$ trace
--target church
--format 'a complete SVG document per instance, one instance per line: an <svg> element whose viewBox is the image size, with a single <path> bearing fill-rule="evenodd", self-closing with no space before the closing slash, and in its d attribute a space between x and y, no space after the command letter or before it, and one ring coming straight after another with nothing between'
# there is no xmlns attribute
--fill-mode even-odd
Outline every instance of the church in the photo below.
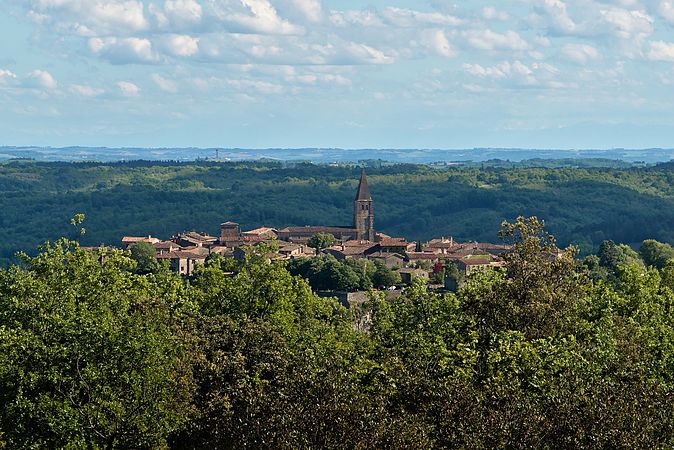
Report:
<svg viewBox="0 0 674 450"><path fill-rule="evenodd" d="M294 242L305 242L317 233L323 233L332 234L337 240L344 241L351 240L375 242L375 236L373 202L369 189L366 175L364 169L361 174L359 183L354 202L353 223L351 227L331 226L319 226L287 227L277 231L279 240Z"/></svg>

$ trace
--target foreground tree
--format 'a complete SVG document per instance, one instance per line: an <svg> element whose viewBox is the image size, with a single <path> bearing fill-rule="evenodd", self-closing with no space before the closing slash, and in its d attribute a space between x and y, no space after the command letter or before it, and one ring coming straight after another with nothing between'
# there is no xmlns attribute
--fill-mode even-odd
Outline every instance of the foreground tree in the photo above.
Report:
<svg viewBox="0 0 674 450"><path fill-rule="evenodd" d="M153 272L157 270L159 266L156 256L156 251L153 245L148 242L136 242L129 246L131 258L136 262L136 272L140 274L145 274Z"/></svg>
<svg viewBox="0 0 674 450"><path fill-rule="evenodd" d="M308 246L315 249L316 255L317 255L324 249L335 245L337 241L333 235L328 233L317 233L310 238L307 242Z"/></svg>
<svg viewBox="0 0 674 450"><path fill-rule="evenodd" d="M639 254L643 260L644 264L647 266L652 266L662 270L670 260L674 259L674 249L671 245L653 240L644 240L639 248Z"/></svg>
<svg viewBox="0 0 674 450"><path fill-rule="evenodd" d="M102 265L97 256L79 249L75 243L62 240L45 248L38 257L26 260L26 269L13 268L0 274L0 427L10 448L73 448L154 447L163 445L167 436L182 425L189 413L188 379L182 371L181 360L182 343L173 332L176 325L171 313L179 306L182 284L167 273L162 281L132 274L133 261L118 252L106 254Z"/></svg>

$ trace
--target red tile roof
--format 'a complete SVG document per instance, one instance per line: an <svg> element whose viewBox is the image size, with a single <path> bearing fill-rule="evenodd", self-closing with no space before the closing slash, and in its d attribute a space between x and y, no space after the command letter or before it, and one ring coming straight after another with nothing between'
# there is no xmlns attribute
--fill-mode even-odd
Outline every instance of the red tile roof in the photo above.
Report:
<svg viewBox="0 0 674 450"><path fill-rule="evenodd" d="M151 236L141 237L128 236L124 236L121 241L126 244L127 243L148 242L153 244L157 243L161 241L157 238Z"/></svg>
<svg viewBox="0 0 674 450"><path fill-rule="evenodd" d="M407 240L404 238L385 238L380 241L379 244L384 247L396 247L407 246L408 244Z"/></svg>
<svg viewBox="0 0 674 450"><path fill-rule="evenodd" d="M275 229L274 228L266 227L263 227L252 230L241 233L244 235L251 235L251 236L255 235L259 235L268 234L275 231Z"/></svg>
<svg viewBox="0 0 674 450"><path fill-rule="evenodd" d="M440 259L441 255L433 253L423 252L408 252L407 255L409 259L424 259L431 260Z"/></svg>

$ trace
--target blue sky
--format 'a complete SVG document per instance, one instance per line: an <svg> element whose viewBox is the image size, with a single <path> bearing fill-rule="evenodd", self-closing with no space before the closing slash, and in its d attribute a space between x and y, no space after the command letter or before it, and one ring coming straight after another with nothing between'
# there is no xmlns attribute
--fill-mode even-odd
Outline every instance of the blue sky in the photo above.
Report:
<svg viewBox="0 0 674 450"><path fill-rule="evenodd" d="M596 148L674 147L674 0L534 0L488 1L218 0L5 0L0 15L0 145L202 147L470 148L475 147Z"/></svg>

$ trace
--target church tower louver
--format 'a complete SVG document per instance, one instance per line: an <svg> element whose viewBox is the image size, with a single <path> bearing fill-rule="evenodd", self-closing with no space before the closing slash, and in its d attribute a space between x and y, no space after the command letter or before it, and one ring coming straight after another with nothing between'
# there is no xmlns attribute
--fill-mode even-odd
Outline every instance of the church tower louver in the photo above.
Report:
<svg viewBox="0 0 674 450"><path fill-rule="evenodd" d="M375 238L374 223L374 217L372 205L372 199L370 193L365 172L363 169L354 203L354 227L357 231L358 240L366 240L374 242Z"/></svg>

